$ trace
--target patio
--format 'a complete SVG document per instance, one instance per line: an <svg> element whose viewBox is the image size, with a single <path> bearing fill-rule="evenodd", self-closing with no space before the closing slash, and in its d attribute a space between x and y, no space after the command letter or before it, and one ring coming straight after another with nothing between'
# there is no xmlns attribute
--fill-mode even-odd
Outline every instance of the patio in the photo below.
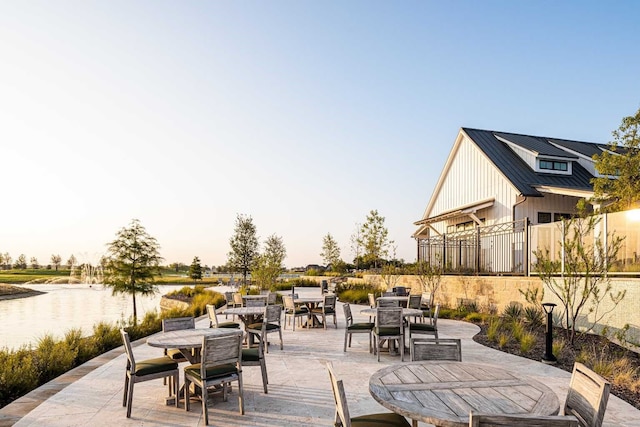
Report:
<svg viewBox="0 0 640 427"><path fill-rule="evenodd" d="M344 380L349 408L352 416L387 411L370 396L368 389L369 378L377 370L390 365L400 363L400 357L382 354L380 363L376 362L376 357L368 352L368 338L366 334L353 335L352 347L342 352L345 325L342 304L337 302L338 328L318 329L287 328L283 330L284 350L273 344L266 358L269 380L269 394L263 394L260 367L247 367L243 368L245 407L245 416L238 415L237 393L231 393L226 403L217 395L209 406L210 426L333 426L334 403L325 362L331 361L338 377ZM179 409L164 404L167 390L160 380L136 384L133 399L132 419L125 418L126 410L122 405L122 397L126 359L122 347L101 357L95 369L84 366L68 373L0 410L0 425L33 426L111 426L115 424L125 426L203 426L201 405L193 404L187 413L182 402ZM438 323L441 338L462 338L462 359L469 362L493 363L510 370L524 372L553 389L562 403L567 392L570 373L544 364L503 353L475 343L472 338L478 329L475 325L441 318ZM612 395L609 400L604 425L611 427L640 427L640 411ZM146 345L146 339L133 343L136 358L144 359L158 356L162 350ZM360 314L360 306L351 306L355 321L368 321L368 316ZM198 328L209 327L206 315L196 322ZM301 289L305 295L319 295L319 289ZM67 382L67 386L55 392Z"/></svg>

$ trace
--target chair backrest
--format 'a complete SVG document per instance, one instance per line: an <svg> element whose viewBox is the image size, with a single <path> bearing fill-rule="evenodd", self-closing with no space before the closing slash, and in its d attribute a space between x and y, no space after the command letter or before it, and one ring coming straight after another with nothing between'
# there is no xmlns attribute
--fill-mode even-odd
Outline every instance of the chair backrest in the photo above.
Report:
<svg viewBox="0 0 640 427"><path fill-rule="evenodd" d="M248 307L264 307L266 304L266 299L259 298L261 299L247 299L245 303L245 306Z"/></svg>
<svg viewBox="0 0 640 427"><path fill-rule="evenodd" d="M239 305L242 306L243 304L242 294L238 292L234 292L236 293L233 293L233 301L235 305Z"/></svg>
<svg viewBox="0 0 640 427"><path fill-rule="evenodd" d="M264 319L263 323L280 323L282 311L282 305L267 305L265 309Z"/></svg>
<svg viewBox="0 0 640 427"><path fill-rule="evenodd" d="M501 426L510 427L514 426L523 427L579 427L578 420L572 416L542 416L521 414L515 415L476 414L472 411L469 417L469 427L497 427Z"/></svg>
<svg viewBox="0 0 640 427"><path fill-rule="evenodd" d="M430 360L462 361L461 352L461 339L432 339L415 337L410 340L411 361Z"/></svg>
<svg viewBox="0 0 640 427"><path fill-rule="evenodd" d="M395 300L378 299L377 302L377 307L399 307L399 301Z"/></svg>
<svg viewBox="0 0 640 427"><path fill-rule="evenodd" d="M335 294L324 294L323 297L323 309L330 308L335 309L337 297Z"/></svg>
<svg viewBox="0 0 640 427"><path fill-rule="evenodd" d="M206 369L212 367L227 364L235 364L241 371L241 359L243 335L241 331L238 331L237 334L218 336L204 336L201 354L201 378L207 379Z"/></svg>
<svg viewBox="0 0 640 427"><path fill-rule="evenodd" d="M368 293L368 298L369 304L371 308L375 308L377 305L375 295L372 293Z"/></svg>
<svg viewBox="0 0 640 427"><path fill-rule="evenodd" d="M586 427L601 427L607 404L611 386L609 382L591 370L581 363L575 363L573 370L569 389L564 408L564 415L573 415L580 421L580 425Z"/></svg>
<svg viewBox="0 0 640 427"><path fill-rule="evenodd" d="M167 332L171 331L189 329L195 329L195 321L194 317L181 317L179 318L167 318L162 320L162 326L163 332Z"/></svg>
<svg viewBox="0 0 640 427"><path fill-rule="evenodd" d="M224 292L225 300L227 304L232 304L234 303L233 296L233 292Z"/></svg>
<svg viewBox="0 0 640 427"><path fill-rule="evenodd" d="M334 373L332 363L328 361L326 364L332 387L336 409L336 426L339 420L343 427L351 427L351 420L347 404L346 394L342 380L338 380Z"/></svg>
<svg viewBox="0 0 640 427"><path fill-rule="evenodd" d="M431 293L425 292L423 292L421 296L421 303L425 305L426 306L430 306L431 302Z"/></svg>
<svg viewBox="0 0 640 427"><path fill-rule="evenodd" d="M407 306L408 308L417 309L421 309L421 303L422 297L421 295L417 295L413 294L415 295L409 295L409 298Z"/></svg>
<svg viewBox="0 0 640 427"><path fill-rule="evenodd" d="M218 327L218 322L216 310L215 305L211 304L207 304L206 307L207 312L210 322L210 327Z"/></svg>
<svg viewBox="0 0 640 427"><path fill-rule="evenodd" d="M120 331L125 349L125 353L127 358L127 368L134 372L136 368L135 365L135 360L132 349L129 336L127 332L123 329L120 329Z"/></svg>
<svg viewBox="0 0 640 427"><path fill-rule="evenodd" d="M269 292L267 295L267 304L271 304L270 305L278 303L277 302L277 293L273 292Z"/></svg>
<svg viewBox="0 0 640 427"><path fill-rule="evenodd" d="M441 305L437 304L434 310L432 320L432 325L435 327L433 328L437 328L437 323L439 312L440 306Z"/></svg>
<svg viewBox="0 0 640 427"><path fill-rule="evenodd" d="M394 292L385 292L381 295L387 297L392 296L396 296L398 295Z"/></svg>
<svg viewBox="0 0 640 427"><path fill-rule="evenodd" d="M350 304L348 303L344 303L343 306L344 313L347 326L351 326L353 323L353 316L350 308Z"/></svg>
<svg viewBox="0 0 640 427"><path fill-rule="evenodd" d="M295 312L295 304L292 296L290 295L283 295L283 304L286 311L291 312Z"/></svg>
<svg viewBox="0 0 640 427"><path fill-rule="evenodd" d="M408 294L407 288L403 286L398 286L396 287L395 287L391 290L398 296L407 296Z"/></svg>
<svg viewBox="0 0 640 427"><path fill-rule="evenodd" d="M402 328L403 318L402 312L402 308L398 307L396 308L378 308L377 310L375 324L376 322L376 327L391 327L395 328L398 327Z"/></svg>

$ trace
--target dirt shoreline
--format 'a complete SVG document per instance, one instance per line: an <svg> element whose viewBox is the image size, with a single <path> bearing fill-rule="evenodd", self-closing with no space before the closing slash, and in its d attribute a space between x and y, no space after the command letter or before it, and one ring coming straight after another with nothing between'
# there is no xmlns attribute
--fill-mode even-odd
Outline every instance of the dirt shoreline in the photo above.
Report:
<svg viewBox="0 0 640 427"><path fill-rule="evenodd" d="M34 290L26 288L18 287L4 284L0 284L0 301L20 298L24 298L39 295L45 293L43 292Z"/></svg>

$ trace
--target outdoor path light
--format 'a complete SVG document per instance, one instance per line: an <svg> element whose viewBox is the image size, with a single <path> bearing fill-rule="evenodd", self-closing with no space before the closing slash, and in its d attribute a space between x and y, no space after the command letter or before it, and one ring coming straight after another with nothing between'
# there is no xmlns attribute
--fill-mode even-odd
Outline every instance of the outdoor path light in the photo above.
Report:
<svg viewBox="0 0 640 427"><path fill-rule="evenodd" d="M557 360L552 351L553 345L553 322L552 313L557 304L553 303L543 303L542 305L544 310L547 315L546 330L546 347L544 356L542 358L542 362L548 364L555 364Z"/></svg>

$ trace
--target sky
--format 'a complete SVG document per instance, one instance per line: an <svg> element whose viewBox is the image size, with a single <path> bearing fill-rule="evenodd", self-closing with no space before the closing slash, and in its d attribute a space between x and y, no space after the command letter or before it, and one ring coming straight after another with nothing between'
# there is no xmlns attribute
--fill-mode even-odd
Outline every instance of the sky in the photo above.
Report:
<svg viewBox="0 0 640 427"><path fill-rule="evenodd" d="M119 230L136 218L159 243L165 263L191 263L196 255L204 266L225 264L237 215L251 216L261 243L273 235L281 237L287 249L286 267L321 264L322 241L328 232L339 243L343 260L353 260L350 237L373 209L383 216L398 259L415 261L414 222L421 218L461 126L604 143L624 118L640 108L640 30L637 25L640 3L633 1L365 1L177 1L0 0L0 228L0 253L37 258L40 264L48 264L53 254L91 262L102 255Z"/></svg>

